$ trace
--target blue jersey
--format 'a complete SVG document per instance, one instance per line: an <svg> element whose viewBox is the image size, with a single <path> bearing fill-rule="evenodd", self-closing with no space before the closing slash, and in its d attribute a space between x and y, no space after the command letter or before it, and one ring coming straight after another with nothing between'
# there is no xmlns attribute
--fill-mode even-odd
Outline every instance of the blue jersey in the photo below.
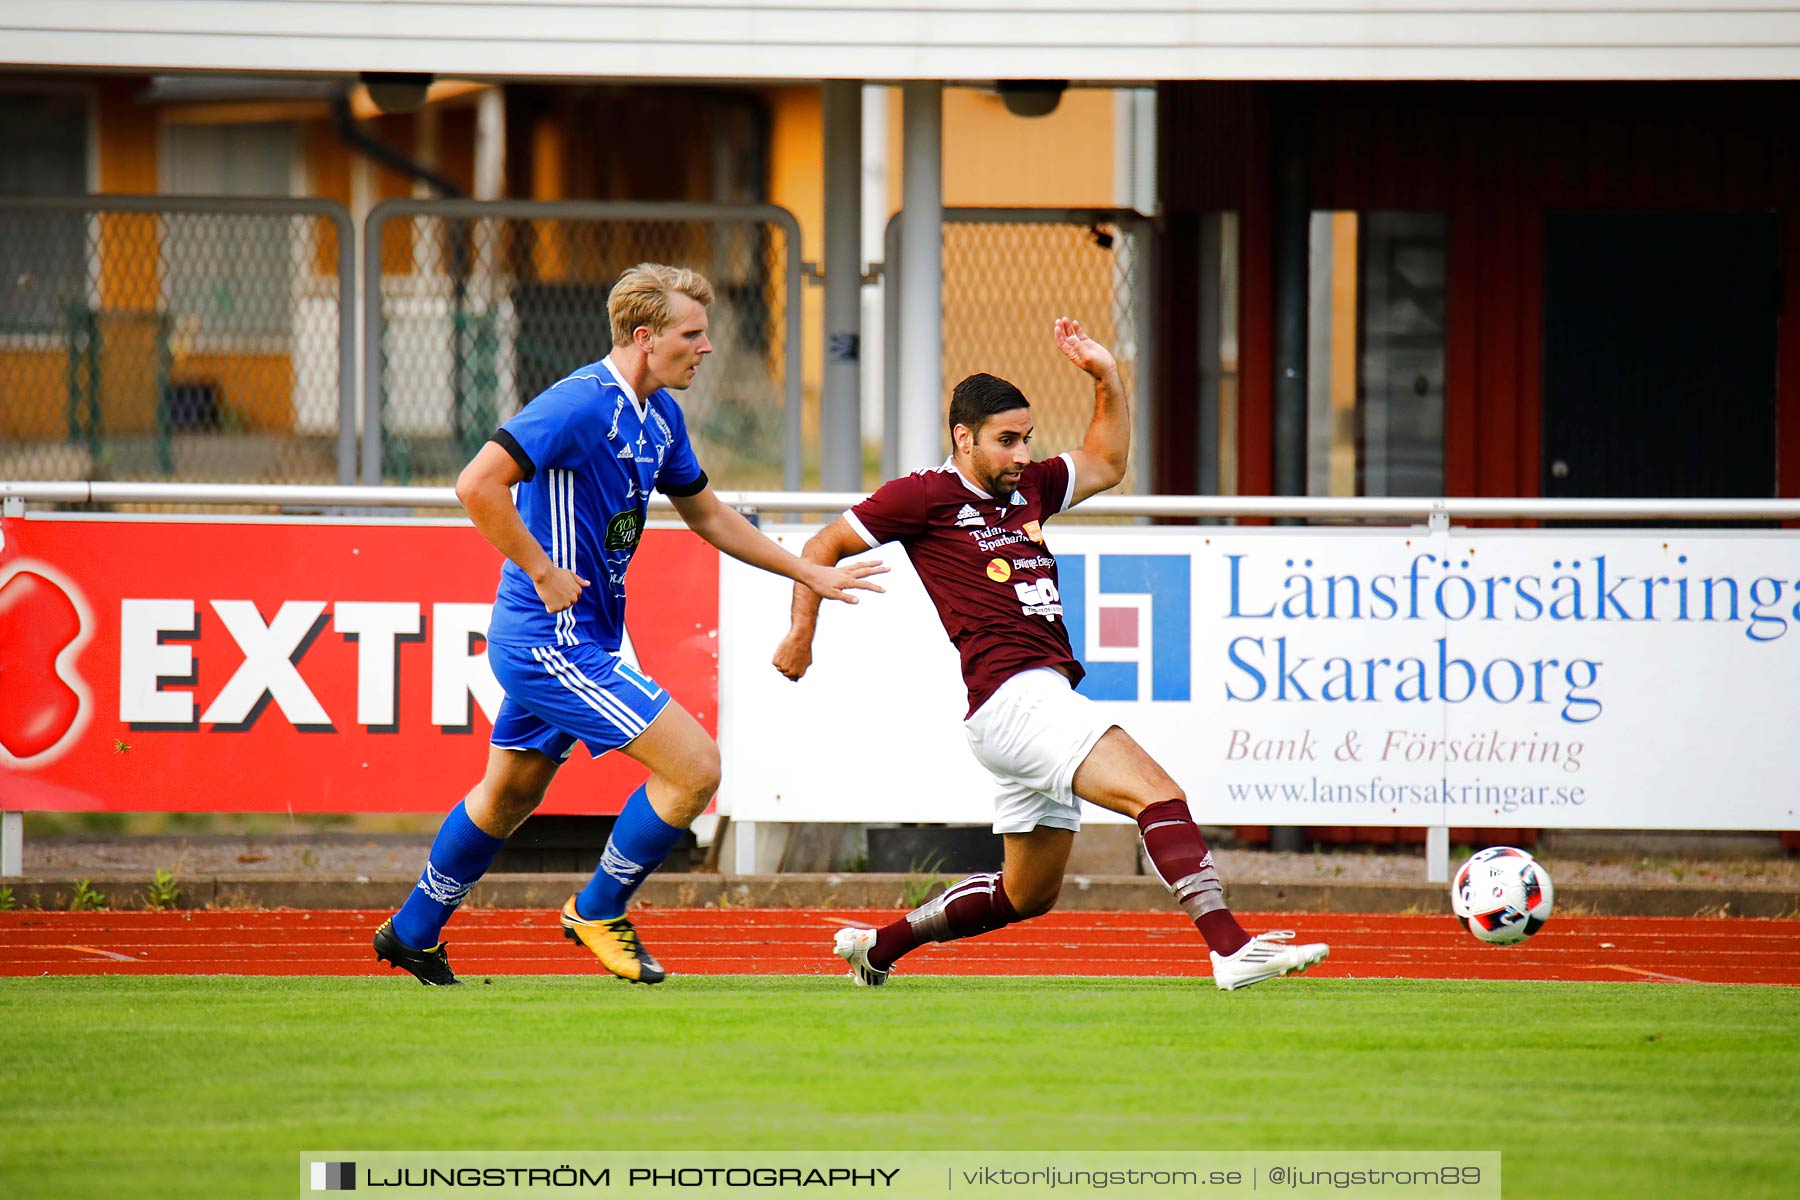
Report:
<svg viewBox="0 0 1800 1200"><path fill-rule="evenodd" d="M605 359L584 367L544 391L496 432L492 439L512 454L526 477L514 490L514 501L527 529L556 564L590 581L572 608L549 615L528 576L512 561L505 562L487 636L491 642L519 646L566 646L592 643L609 652L620 649L624 629L626 573L643 530L651 488L676 497L699 494L708 482L694 455L680 408L664 389L640 403Z"/></svg>

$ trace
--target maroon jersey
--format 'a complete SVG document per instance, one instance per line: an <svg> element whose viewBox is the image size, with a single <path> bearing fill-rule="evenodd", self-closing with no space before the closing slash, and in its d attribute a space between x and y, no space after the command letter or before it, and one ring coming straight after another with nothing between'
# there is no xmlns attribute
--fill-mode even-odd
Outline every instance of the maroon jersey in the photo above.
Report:
<svg viewBox="0 0 1800 1200"><path fill-rule="evenodd" d="M846 513L846 519L871 546L898 540L904 547L960 656L972 714L1008 679L1025 670L1045 666L1062 668L1077 684L1085 672L1074 656L1063 616L1055 560L1043 540L1042 522L1065 509L1074 494L1073 460L1066 454L1027 466L1012 496L999 501L964 478L951 462L891 481Z"/></svg>

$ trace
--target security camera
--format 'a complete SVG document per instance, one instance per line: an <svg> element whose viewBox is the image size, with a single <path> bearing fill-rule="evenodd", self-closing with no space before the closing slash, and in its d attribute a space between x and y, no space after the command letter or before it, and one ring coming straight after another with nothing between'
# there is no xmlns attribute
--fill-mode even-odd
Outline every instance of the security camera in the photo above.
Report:
<svg viewBox="0 0 1800 1200"><path fill-rule="evenodd" d="M1066 81L1040 80L1008 80L998 82L997 89L1005 107L1010 113L1022 117L1040 117L1048 115L1056 109L1068 85Z"/></svg>
<svg viewBox="0 0 1800 1200"><path fill-rule="evenodd" d="M425 103L434 75L427 73L387 72L363 72L360 77L374 106L384 113L409 113L419 110Z"/></svg>

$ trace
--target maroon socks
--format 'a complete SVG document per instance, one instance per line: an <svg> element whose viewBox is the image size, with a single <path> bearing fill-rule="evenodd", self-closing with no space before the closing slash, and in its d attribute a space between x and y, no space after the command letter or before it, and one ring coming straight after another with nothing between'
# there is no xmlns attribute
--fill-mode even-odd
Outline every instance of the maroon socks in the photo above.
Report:
<svg viewBox="0 0 1800 1200"><path fill-rule="evenodd" d="M1226 957L1239 949L1251 939L1224 904L1221 884L1211 856L1184 800L1169 800L1147 806L1137 818L1143 841L1156 872L1194 922L1212 951Z"/></svg>
<svg viewBox="0 0 1800 1200"><path fill-rule="evenodd" d="M1159 877L1189 915L1212 951L1228 957L1251 939L1225 905L1221 885L1211 855L1183 800L1169 800L1148 806L1137 818L1146 850ZM941 895L879 930L868 960L876 970L887 970L902 956L926 942L946 942L988 933L1020 919L1006 896L1001 872L973 875L954 884Z"/></svg>
<svg viewBox="0 0 1800 1200"><path fill-rule="evenodd" d="M942 894L878 931L876 944L869 953L870 966L885 971L902 955L927 942L946 942L979 935L998 929L1019 919L1005 893L1001 872L977 874L955 883Z"/></svg>

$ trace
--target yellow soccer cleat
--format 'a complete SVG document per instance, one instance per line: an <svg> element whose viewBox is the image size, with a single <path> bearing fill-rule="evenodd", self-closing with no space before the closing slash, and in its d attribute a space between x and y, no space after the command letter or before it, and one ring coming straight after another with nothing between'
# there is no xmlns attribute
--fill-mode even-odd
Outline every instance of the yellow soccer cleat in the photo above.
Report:
<svg viewBox="0 0 1800 1200"><path fill-rule="evenodd" d="M625 915L608 921L591 921L578 916L573 895L563 906L560 920L566 937L582 944L592 951L606 970L619 978L633 983L656 984L664 980L666 972L644 946L632 922Z"/></svg>

